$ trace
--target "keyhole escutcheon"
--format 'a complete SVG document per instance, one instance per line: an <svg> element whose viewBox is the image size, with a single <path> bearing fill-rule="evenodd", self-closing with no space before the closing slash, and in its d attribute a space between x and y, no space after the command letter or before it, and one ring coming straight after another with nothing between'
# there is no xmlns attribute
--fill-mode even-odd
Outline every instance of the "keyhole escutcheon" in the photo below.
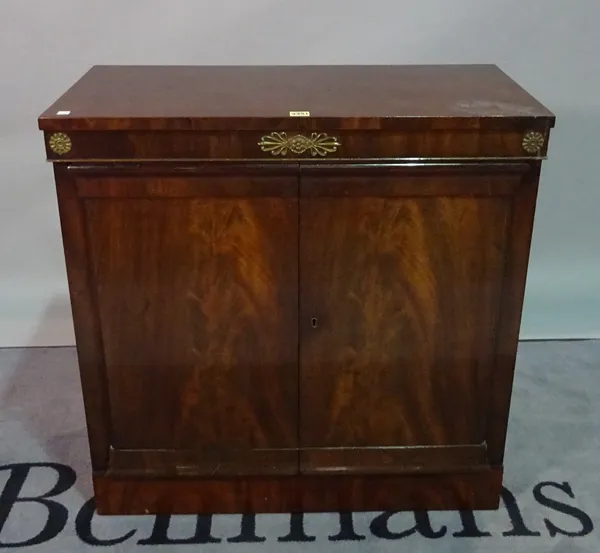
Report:
<svg viewBox="0 0 600 553"><path fill-rule="evenodd" d="M313 328L317 328L318 324L318 321L316 317L313 317L311 320L311 325Z"/></svg>

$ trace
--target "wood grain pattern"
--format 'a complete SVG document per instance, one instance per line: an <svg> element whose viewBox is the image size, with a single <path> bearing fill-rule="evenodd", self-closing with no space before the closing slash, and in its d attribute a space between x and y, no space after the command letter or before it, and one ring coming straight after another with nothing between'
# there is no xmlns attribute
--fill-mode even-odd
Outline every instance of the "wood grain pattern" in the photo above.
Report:
<svg viewBox="0 0 600 553"><path fill-rule="evenodd" d="M298 192L297 179L275 179L253 178L246 176L222 176L216 177L204 176L200 178L183 178L177 175L163 176L157 175L147 179L140 179L139 175L128 177L124 176L117 179L108 179L101 177L94 177L78 180L77 185L77 193L82 198L113 198L180 199L203 198L209 199L220 198L240 198L283 197L293 199L297 198Z"/></svg>
<svg viewBox="0 0 600 553"><path fill-rule="evenodd" d="M486 444L476 445L423 446L395 447L355 447L349 448L339 447L310 449L303 447L300 451L300 474L405 474L409 475L421 473L454 473L466 470L484 470L489 469Z"/></svg>
<svg viewBox="0 0 600 553"><path fill-rule="evenodd" d="M145 67L97 65L39 117L48 159L53 160L98 511L103 514L276 512L428 509L489 509L498 505L514 371L541 162L546 154L555 116L494 65L447 66ZM257 147L261 137L273 131L330 134L342 144L324 159L305 153L279 159ZM54 131L67 132L73 148L60 156L48 146ZM537 152L525 152L522 138L528 130L542 133L545 142ZM310 117L289 117L290 110L310 111Z"/></svg>
<svg viewBox="0 0 600 553"><path fill-rule="evenodd" d="M539 163L534 165L512 202L512 212L506 249L506 265L502 293L502 299L496 332L496 354L489 402L486 421L490 462L495 465L503 465L510 407L526 281L541 166Z"/></svg>
<svg viewBox="0 0 600 553"><path fill-rule="evenodd" d="M460 472L452 474L423 474L410 476L386 475L267 477L248 477L224 479L184 479L174 480L114 479L101 475L93 475L97 510L101 514L251 513L325 512L361 510L368 511L427 509L431 510L454 509L497 509L499 502L502 478L502 469L489 469L484 471Z"/></svg>
<svg viewBox="0 0 600 553"><path fill-rule="evenodd" d="M85 217L80 200L77 196L76 184L67 171L66 166L55 165L54 171L62 236L76 342L79 369L84 403L92 469L98 471L107 469L108 464L111 428L109 414L109 401L104 370L104 351L98 315L98 305L94 287L89 270L90 264Z"/></svg>
<svg viewBox="0 0 600 553"><path fill-rule="evenodd" d="M314 197L301 200L301 298L300 403L312 407L302 410L300 439L302 447L349 448L353 451L327 457L335 466L361 464L361 448L403 446L477 445L486 441L485 426L489 386L495 360L494 339L504 273L504 254L511 203L503 198L444 197L378 198L375 185L368 197ZM305 176L300 185L328 191L325 178ZM363 179L357 175L348 178L346 189ZM384 189L386 177L379 177ZM425 169L422 181L429 178Z"/></svg>
<svg viewBox="0 0 600 553"><path fill-rule="evenodd" d="M52 151L49 144L53 132L46 132L46 151L48 159L59 162L78 160L114 161L129 160L144 162L151 160L220 160L243 159L274 161L292 159L315 161L315 157L308 151L297 154L290 152L283 157L262 150L258 144L264 136L270 134L271 129L261 131L221 131L201 132L179 131L138 131L68 132L73 146L68 154L60 155ZM464 130L435 129L431 130L374 131L328 130L327 134L337 139L341 145L333 152L327 154L322 160L354 159L391 160L422 158L533 158L546 156L548 139L538 153L525 152L522 145L524 134L528 131L535 130L548 137L548 123L543 118L532 121L522 121L509 129L491 130L472 129ZM287 136L294 137L299 131L289 131ZM310 136L310 131L299 132L305 136Z"/></svg>
<svg viewBox="0 0 600 553"><path fill-rule="evenodd" d="M168 199L128 198L104 200L86 199L84 205L90 244L90 263L97 291L113 429L111 445L116 449L198 449L208 460L200 465L210 474L243 470L246 450L297 448L297 199L265 198L248 199ZM269 464L249 464L246 470L266 472L283 470ZM296 456L291 455L288 471L297 472ZM274 465L281 464L281 456L274 452ZM116 181L115 186L127 189L127 182Z"/></svg>
<svg viewBox="0 0 600 553"><path fill-rule="evenodd" d="M331 198L400 197L501 197L512 198L521 184L524 175L530 171L530 162L488 162L480 161L475 163L455 162L429 162L416 163L379 163L375 164L367 162L321 163L299 163L302 184L299 189L300 198L312 198L327 197Z"/></svg>
<svg viewBox="0 0 600 553"><path fill-rule="evenodd" d="M553 125L554 115L494 65L381 66L247 66L243 67L125 66L95 66L39 117L39 127L46 130L231 130L264 129L277 130L311 128L385 129L402 128L505 128L521 121L534 122L541 117ZM310 118L289 117L289 111L310 111ZM56 116L58 110L71 110L68 116Z"/></svg>
<svg viewBox="0 0 600 553"><path fill-rule="evenodd" d="M111 449L107 475L114 478L133 477L153 477L160 478L220 476L225 475L232 477L261 474L278 475L296 475L298 471L298 452L297 448L281 449L232 449L226 444L221 447L197 447L193 449Z"/></svg>

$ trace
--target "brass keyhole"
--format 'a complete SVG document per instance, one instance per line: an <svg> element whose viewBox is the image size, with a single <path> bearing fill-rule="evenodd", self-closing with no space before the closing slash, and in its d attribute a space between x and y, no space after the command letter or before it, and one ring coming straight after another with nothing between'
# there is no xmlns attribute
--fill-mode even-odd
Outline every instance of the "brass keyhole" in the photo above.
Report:
<svg viewBox="0 0 600 553"><path fill-rule="evenodd" d="M313 317L311 320L311 325L313 328L317 328L318 322L316 317Z"/></svg>

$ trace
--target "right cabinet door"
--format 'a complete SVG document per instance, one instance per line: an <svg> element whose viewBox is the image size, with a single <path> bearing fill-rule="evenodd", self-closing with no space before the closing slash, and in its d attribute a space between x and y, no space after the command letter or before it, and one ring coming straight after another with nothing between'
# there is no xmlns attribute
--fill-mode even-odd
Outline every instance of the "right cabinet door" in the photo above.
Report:
<svg viewBox="0 0 600 553"><path fill-rule="evenodd" d="M537 168L523 163L506 164L368 167L364 166L302 167L300 190L300 470L304 473L387 473L483 469L501 463L525 273L537 183Z"/></svg>

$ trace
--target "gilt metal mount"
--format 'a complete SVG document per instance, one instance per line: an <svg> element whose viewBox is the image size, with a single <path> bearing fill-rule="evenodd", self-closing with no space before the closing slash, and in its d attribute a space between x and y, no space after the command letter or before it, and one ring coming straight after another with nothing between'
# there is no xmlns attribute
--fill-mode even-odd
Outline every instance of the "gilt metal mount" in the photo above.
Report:
<svg viewBox="0 0 600 553"><path fill-rule="evenodd" d="M71 150L72 146L71 140L67 134L60 132L55 132L50 136L49 141L49 146L51 150L55 153L59 155L63 155L67 153Z"/></svg>
<svg viewBox="0 0 600 553"><path fill-rule="evenodd" d="M530 131L525 134L522 142L522 146L524 150L528 153L533 154L539 154L543 147L545 142L545 136L540 132L534 131Z"/></svg>
<svg viewBox="0 0 600 553"><path fill-rule="evenodd" d="M269 152L276 157L278 155L285 156L289 153L298 155L309 151L312 156L325 156L329 153L334 153L341 144L336 137L331 137L324 133L313 133L309 136L298 134L289 137L286 132L273 132L268 135L262 137L258 144L262 151Z"/></svg>

